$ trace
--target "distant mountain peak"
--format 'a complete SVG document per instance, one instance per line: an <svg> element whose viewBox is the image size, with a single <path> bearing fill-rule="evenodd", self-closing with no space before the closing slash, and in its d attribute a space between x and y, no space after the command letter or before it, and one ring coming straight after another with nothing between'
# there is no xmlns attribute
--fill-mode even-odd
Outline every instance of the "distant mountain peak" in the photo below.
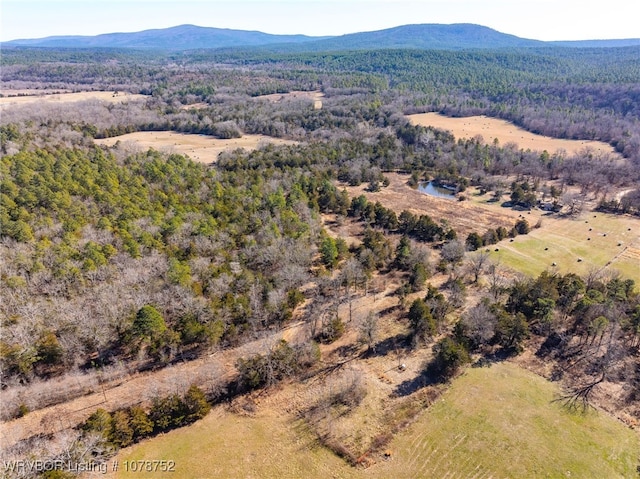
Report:
<svg viewBox="0 0 640 479"><path fill-rule="evenodd" d="M376 31L355 33L334 37L313 37L302 35L274 35L261 32L197 26L192 24L184 24L162 29L153 29L129 33L110 33L93 36L57 36L38 39L27 39L4 42L4 46L62 47L69 48L138 48L172 50L181 50L244 47L269 47L284 51L310 51L401 48L424 49L477 49L500 48L521 48L547 46L595 47L639 45L640 40L606 40L570 42L546 42L522 38L500 32L485 26L469 23L449 24L411 24Z"/></svg>
<svg viewBox="0 0 640 479"><path fill-rule="evenodd" d="M174 50L183 50L209 48L247 47L286 43L294 44L322 39L327 37L311 37L303 35L274 35L261 32L197 26L190 24L184 24L166 28L127 33L123 32L102 34L94 36L55 36L38 39L24 39L5 42L4 45L48 47L95 48L148 48Z"/></svg>

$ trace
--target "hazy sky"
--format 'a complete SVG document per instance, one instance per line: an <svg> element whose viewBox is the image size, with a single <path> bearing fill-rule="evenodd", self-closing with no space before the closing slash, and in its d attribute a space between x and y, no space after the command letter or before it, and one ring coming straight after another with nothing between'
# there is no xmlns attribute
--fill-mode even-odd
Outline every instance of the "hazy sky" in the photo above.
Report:
<svg viewBox="0 0 640 479"><path fill-rule="evenodd" d="M371 31L405 24L428 23L476 23L525 38L553 40L640 38L640 25L634 0L350 0L72 0L0 0L0 40L4 41L21 38L38 38L54 35L91 35L114 32L129 32L187 24L212 27L263 31L269 33L320 35L337 35L362 31Z"/></svg>

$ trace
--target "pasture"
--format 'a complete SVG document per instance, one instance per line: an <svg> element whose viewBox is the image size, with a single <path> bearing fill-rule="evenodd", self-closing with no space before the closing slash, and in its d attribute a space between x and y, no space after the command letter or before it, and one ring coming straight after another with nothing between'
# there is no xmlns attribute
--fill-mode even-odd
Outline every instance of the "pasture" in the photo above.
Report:
<svg viewBox="0 0 640 479"><path fill-rule="evenodd" d="M357 472L328 450L316 444L313 435L307 432L303 423L272 411L263 412L254 417L229 413L221 406L214 409L207 417L191 426L170 432L126 449L119 454L120 472L112 477L123 478L159 478L166 477L195 478L214 477L227 478L321 478L332 477L333 473L340 471L342 477L357 477ZM175 472L127 472L124 467L125 461L138 460L175 460Z"/></svg>
<svg viewBox="0 0 640 479"><path fill-rule="evenodd" d="M263 99L271 102L278 103L284 101L292 100L307 99L315 101L320 100L326 95L320 91L293 91L286 93L277 93L273 94L261 95L254 97L256 99Z"/></svg>
<svg viewBox="0 0 640 479"><path fill-rule="evenodd" d="M631 430L599 411L591 411L585 414L567 412L559 403L553 401L559 393L558 386L511 363L498 363L484 368L468 368L463 375L454 381L451 388L407 430L395 438L390 445L393 453L392 460L381 464L371 471L373 477L416 478L545 478L550 477L609 478L630 478L634 476L640 450L637 436Z"/></svg>
<svg viewBox="0 0 640 479"><path fill-rule="evenodd" d="M322 98L325 96L323 92L319 91L292 91L287 93L279 93L263 95L260 95L254 98L258 100L266 100L272 103L276 103L289 102L297 100L302 100L311 101L315 110L322 109Z"/></svg>
<svg viewBox="0 0 640 479"><path fill-rule="evenodd" d="M111 147L120 142L124 144L128 143L138 148L145 150L152 148L162 152L175 153L189 156L194 161L207 164L213 163L217 160L220 153L237 149L253 150L268 144L283 145L296 143L292 141L260 135L245 135L240 138L226 139L220 139L209 136L171 132L172 131L151 131L149 132L136 132L109 138L95 140L95 144Z"/></svg>
<svg viewBox="0 0 640 479"><path fill-rule="evenodd" d="M339 189L345 188L351 197L365 195L369 201L374 202L378 201L384 206L393 210L399 215L404 209L416 214L427 214L437 221L445 223L455 229L459 237L465 238L471 231L483 232L490 228L502 226L511 229L518 217L518 213L512 210L474 201L460 201L431 196L414 189L407 185L409 175L394 173L384 173L390 181L389 186L383 188L378 192L372 193L367 190L367 184L362 184L358 186L350 186L343 184L337 184Z"/></svg>
<svg viewBox="0 0 640 479"><path fill-rule="evenodd" d="M640 220L632 217L590 212L585 212L576 219L549 217L542 217L542 226L526 235L518 236L512 240L506 239L497 244L488 247L491 257L500 263L524 274L536 276L545 270L557 271L563 274L572 272L584 277L591 271L597 270L610 274L616 271L640 284Z"/></svg>
<svg viewBox="0 0 640 479"><path fill-rule="evenodd" d="M251 413L239 414L219 405L204 419L189 427L167 433L121 451L117 458L120 466L117 478L171 477L194 478L198 477L313 478L337 477L348 478L429 478L550 477L611 478L633 477L640 449L637 435L601 411L591 411L586 414L570 413L554 400L559 394L558 386L513 364L502 363L483 368L470 368L428 409L420 414L416 421L391 441L386 455L375 456L369 468L353 468L317 443L308 426L288 409L290 402L282 399L286 396L297 397L291 390L279 391L280 400L268 400ZM151 473L124 471L123 462L136 460L174 460L176 465L175 473Z"/></svg>
<svg viewBox="0 0 640 479"><path fill-rule="evenodd" d="M497 138L501 145L511 142L516 143L518 147L525 150L540 151L547 150L550 154L559 150L564 150L569 154L575 154L588 147L598 154L609 154L619 156L609 144L596 141L570 140L553 138L529 132L507 121L484 116L478 116L458 118L453 118L435 113L419 114L409 115L408 117L412 124L426 126L430 126L451 131L456 138L473 138L479 135L483 137L485 143L490 144Z"/></svg>
<svg viewBox="0 0 640 479"><path fill-rule="evenodd" d="M494 245L486 246L492 259L523 274L535 276L546 270L554 270L564 274L573 272L583 276L595 269L608 273L619 271L624 277L633 279L640 285L640 219L627 215L617 215L586 211L575 219L547 214L536 207L529 212L502 207L499 202L490 202L488 195L480 196L473 187L465 193L467 200L462 202L424 194L406 185L409 176L388 172L386 176L390 181L389 186L374 193L366 191L366 185L345 187L351 197L365 194L369 201L378 201L398 214L403 210L408 210L416 214L427 214L437 221L452 226L463 241L470 232L482 234L490 228L501 226L510 229L521 216L527 220L532 229L528 235L519 235L512 241L508 238ZM538 221L542 222L540 228L533 228Z"/></svg>
<svg viewBox="0 0 640 479"><path fill-rule="evenodd" d="M128 92L100 91L72 92L65 92L47 93L43 91L35 90L2 90L2 97L0 97L0 109L4 109L16 105L34 104L38 103L49 104L57 104L72 103L92 100L96 100L111 103L119 103L147 99L145 95L126 93Z"/></svg>
<svg viewBox="0 0 640 479"><path fill-rule="evenodd" d="M257 100L265 100L271 103L280 103L303 100L312 102L314 109L322 109L322 99L325 95L320 91L292 91L287 93L278 93L254 96L252 99ZM205 102L192 103L192 104L183 105L179 108L182 110L199 110L210 107L212 106Z"/></svg>

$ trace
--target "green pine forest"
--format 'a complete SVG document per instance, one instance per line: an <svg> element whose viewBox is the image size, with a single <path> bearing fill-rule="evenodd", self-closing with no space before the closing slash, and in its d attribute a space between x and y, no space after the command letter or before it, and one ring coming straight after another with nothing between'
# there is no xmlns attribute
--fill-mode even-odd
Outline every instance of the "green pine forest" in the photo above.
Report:
<svg viewBox="0 0 640 479"><path fill-rule="evenodd" d="M481 253L493 244L530 233L536 226L523 219L463 233L432 215L397 209L364 195L350 196L348 188L364 185L371 194L389 188L389 174L403 174L412 187L427 179L454 188L461 195L474 188L511 202L504 207L535 208L542 195L554 202L554 215L571 217L567 191L575 192L571 201L594 197L593 211L637 218L640 210L640 48L541 48L490 50L381 50L287 53L251 48L176 52L124 50L2 48L2 90L115 91L145 95L144 99L118 103L93 102L4 106L0 125L0 357L2 393L0 416L5 422L78 397L96 388L97 377L145 373L221 351L229 351L303 320L311 330L309 342L287 344L238 359L235 377L219 388L193 387L183 395L157 396L150 404L94 413L85 423L75 425L76 451L89 443L97 459L143 438L197 421L213 404L313 372L321 360L321 348L345 334L346 318L319 315L368 290L378 277L396 278L400 285L394 293L406 334L399 339L405 347L432 352L421 375L444 385L473 361L515 357L530 349L554 364L555 380L566 381L568 407L589 407L598 385L608 383L618 391L608 406L640 421L640 292L633 280L622 276L545 272L535 277L512 274ZM485 143L482 138L460 139L441 129L412 125L405 115L428 111L456 117L483 115L507 120L531 132L558 138L602 141L613 146L620 159L523 150L509 144ZM224 152L209 166L185 156L152 149L96 146L94 140L145 131L171 131L227 139L253 133L291 140L296 144ZM55 459L64 453L43 446L47 438L34 435L11 446L8 455L19 458L34 452ZM295 91L322 91L322 109L304 100L270 102L259 96ZM332 234L325 221L331 216L359 231L355 244ZM376 323L373 317L360 330L365 355L376 351Z"/></svg>

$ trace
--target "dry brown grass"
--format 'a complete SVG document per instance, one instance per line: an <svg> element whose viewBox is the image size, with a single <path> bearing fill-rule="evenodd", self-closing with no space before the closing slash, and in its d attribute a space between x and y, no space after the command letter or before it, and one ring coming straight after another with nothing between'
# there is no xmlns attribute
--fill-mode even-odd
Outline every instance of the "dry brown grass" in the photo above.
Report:
<svg viewBox="0 0 640 479"><path fill-rule="evenodd" d="M351 197L363 194L372 202L378 201L398 214L403 210L408 210L416 214L427 214L438 222L445 222L457 232L459 238L464 240L471 231L482 234L488 230L503 226L509 230L520 217L526 219L532 229L529 234L507 239L488 247L492 259L520 273L535 276L546 270L553 270L563 274L571 272L585 276L591 269L600 269L604 273L620 272L623 276L640 282L640 238L639 234L640 220L629 215L597 214L587 210L595 206L595 202L591 201L580 216L574 219L553 215L536 208L529 211L522 211L501 207L499 202L489 202L490 195L479 196L475 187L464 193L468 199L464 202L430 196L413 189L407 185L408 175L388 173L389 186L375 193L365 191L367 186L345 187ZM349 244L357 241L357 230L352 222L326 216L326 223L332 236L345 235ZM533 228L540 220L540 228Z"/></svg>
<svg viewBox="0 0 640 479"><path fill-rule="evenodd" d="M73 91L66 89L10 89L4 88L0 90L0 94L4 97L29 96L39 96L55 94L71 93Z"/></svg>
<svg viewBox="0 0 640 479"><path fill-rule="evenodd" d="M322 99L325 95L320 91L294 91L287 93L280 93L257 96L256 99L266 100L273 103L278 103L296 100L310 100L313 104L314 109L318 110L322 108Z"/></svg>
<svg viewBox="0 0 640 479"><path fill-rule="evenodd" d="M255 97L257 99L262 99L267 100L271 102L278 103L284 101L290 100L305 99L309 99L314 101L319 100L324 97L324 93L320 91L293 91L288 93L278 93L274 94L262 95Z"/></svg>
<svg viewBox="0 0 640 479"><path fill-rule="evenodd" d="M203 102L196 102L198 103L194 103L180 106L181 111L182 110L199 110L210 107L211 106L207 103Z"/></svg>
<svg viewBox="0 0 640 479"><path fill-rule="evenodd" d="M559 139L535 134L527 131L507 121L484 116L478 116L459 118L453 118L434 113L418 114L407 116L414 125L430 126L451 131L456 138L472 138L479 135L483 137L485 142L491 144L496 137L502 145L511 142L515 143L521 148L541 151L546 150L551 153L559 150L564 150L570 154L575 154L588 147L601 154L608 153L615 156L619 156L610 145L603 142L594 141L572 140Z"/></svg>
<svg viewBox="0 0 640 479"><path fill-rule="evenodd" d="M57 104L72 103L90 100L97 100L112 103L120 103L129 101L142 100L148 97L143 95L124 92L102 91L77 92L73 93L66 92L62 93L44 93L40 90L3 90L2 94L6 96L0 97L0 108L3 109L16 105L20 105L37 103L50 104ZM8 96L10 95L22 95L20 96Z"/></svg>
<svg viewBox="0 0 640 479"><path fill-rule="evenodd" d="M104 139L95 140L96 144L112 147L119 142L132 144L144 150L151 148L165 152L187 155L194 161L207 164L213 163L217 160L220 153L237 149L253 150L268 144L283 145L296 144L294 141L275 138L262 135L245 135L241 138L227 139L218 139L209 136L162 131L152 131L150 132L137 132Z"/></svg>
<svg viewBox="0 0 640 479"><path fill-rule="evenodd" d="M557 386L512 364L495 364L489 368L468 369L441 397L442 389L425 388L405 397L393 397L388 393L399 381L389 373L383 374L367 359L357 358L327 374L319 374L306 381L284 384L275 389L254 394L245 400L247 408L218 406L204 419L189 427L176 430L122 450L117 458L121 467L117 477L132 477L123 470L122 463L133 460L174 460L179 477L350 477L354 478L423 477L561 477L561 472L580 477L630 477L639 449L635 434L602 412L582 416L569 414L552 400L559 394ZM330 404L313 416L301 419L301 411L328 398L352 384L366 388L366 395L348 407L344 403ZM164 477L160 474L135 473L135 477ZM386 334L396 329L389 321L385 326L391 328ZM383 356L374 358L381 361L389 360Z"/></svg>
<svg viewBox="0 0 640 479"><path fill-rule="evenodd" d="M353 187L347 186L345 187L351 197L355 197L363 194L372 202L378 201L384 206L393 210L398 214L404 210L408 210L415 214L427 214L436 221L440 222L444 221L457 232L459 237L464 239L469 233L474 231L482 234L488 229L503 226L509 229L513 226L518 218L519 213L506 208L494 207L489 207L470 201L461 201L430 196L413 189L407 185L408 175L392 173L384 173L390 181L389 186L375 193L366 191L367 184ZM537 220L527 218L533 226ZM342 183L338 188L343 189Z"/></svg>
<svg viewBox="0 0 640 479"><path fill-rule="evenodd" d="M24 417L0 423L0 434L3 446L8 447L20 441L38 434L55 434L74 427L85 420L98 408L113 410L138 404L148 405L152 397L185 392L191 384L196 384L206 390L228 383L235 374L235 363L238 357L244 357L263 352L279 339L285 337L294 338L298 336L296 331L302 328L302 322L292 324L268 337L247 343L237 348L203 356L197 360L181 363L155 371L123 375L94 388L94 392L59 404L30 412Z"/></svg>

